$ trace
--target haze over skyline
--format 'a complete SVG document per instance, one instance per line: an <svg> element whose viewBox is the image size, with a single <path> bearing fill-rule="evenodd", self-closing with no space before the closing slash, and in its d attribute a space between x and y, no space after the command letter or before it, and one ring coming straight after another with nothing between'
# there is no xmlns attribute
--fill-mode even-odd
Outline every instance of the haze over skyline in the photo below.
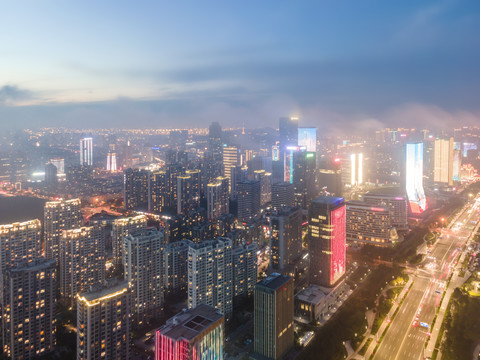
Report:
<svg viewBox="0 0 480 360"><path fill-rule="evenodd" d="M396 3L381 1L357 2L338 1L318 2L212 2L161 3L116 1L71 3L23 1L3 3L0 15L0 127L8 128L60 126L73 127L172 127L207 126L212 121L220 121L223 126L276 126L280 115L299 115L305 124L332 131L338 129L359 130L391 125L402 126L441 126L475 124L480 118L479 94L480 32L480 4L476 1L407 1Z"/></svg>

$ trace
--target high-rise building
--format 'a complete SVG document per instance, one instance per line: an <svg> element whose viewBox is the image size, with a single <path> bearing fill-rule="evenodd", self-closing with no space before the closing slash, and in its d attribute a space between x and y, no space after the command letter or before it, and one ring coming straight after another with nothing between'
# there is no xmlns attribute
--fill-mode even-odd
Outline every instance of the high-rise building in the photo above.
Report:
<svg viewBox="0 0 480 360"><path fill-rule="evenodd" d="M52 158L51 160L50 158L50 163L52 163L57 169L57 175L65 175L65 162L63 158Z"/></svg>
<svg viewBox="0 0 480 360"><path fill-rule="evenodd" d="M177 214L181 214L188 215L189 212L196 209L200 206L201 185L200 176L200 170L187 170L185 174L177 176Z"/></svg>
<svg viewBox="0 0 480 360"><path fill-rule="evenodd" d="M100 227L82 227L76 229L64 230L60 244L60 294L67 303L73 304L76 295L87 290L89 287L105 280L105 240L102 235Z"/></svg>
<svg viewBox="0 0 480 360"><path fill-rule="evenodd" d="M178 292L187 291L188 266L188 248L194 244L191 240L183 240L172 242L165 245L164 255L165 269L165 286L167 292Z"/></svg>
<svg viewBox="0 0 480 360"><path fill-rule="evenodd" d="M207 184L207 218L213 220L229 212L229 179L226 177L218 177L215 182Z"/></svg>
<svg viewBox="0 0 480 360"><path fill-rule="evenodd" d="M231 189L230 194L231 198L236 198L238 194L238 183L241 182L246 181L248 178L248 167L246 166L241 166L239 165L233 168L232 169L232 177L230 185L231 185Z"/></svg>
<svg viewBox="0 0 480 360"><path fill-rule="evenodd" d="M177 207L178 203L177 198L177 188L178 182L177 177L184 173L185 166L180 163L172 163L174 164L169 164L165 166L166 176L166 188L167 190L165 200L165 208L169 210L173 213L177 213Z"/></svg>
<svg viewBox="0 0 480 360"><path fill-rule="evenodd" d="M166 171L160 169L159 171L152 173L149 179L148 192L148 212L160 213L164 210L166 206L167 196L167 176Z"/></svg>
<svg viewBox="0 0 480 360"><path fill-rule="evenodd" d="M47 202L44 207L44 228L45 250L45 255L47 259L55 259L58 265L59 261L59 249L62 236L62 231L82 227L81 201L77 198L68 200L64 199Z"/></svg>
<svg viewBox="0 0 480 360"><path fill-rule="evenodd" d="M248 180L241 182L237 183L238 211L238 217L239 221L244 222L248 222L256 218L260 214L261 206L261 183L258 179L257 181L252 180Z"/></svg>
<svg viewBox="0 0 480 360"><path fill-rule="evenodd" d="M345 274L346 256L345 231L345 204L344 199L330 196L322 196L312 201L308 210L308 215L309 223L308 227L310 262L310 283L326 287L330 287L336 284L341 277Z"/></svg>
<svg viewBox="0 0 480 360"><path fill-rule="evenodd" d="M302 212L300 208L283 208L281 210L270 217L270 247L271 251L270 258L270 264L273 270L284 270L287 266L292 264L300 258L302 250Z"/></svg>
<svg viewBox="0 0 480 360"><path fill-rule="evenodd" d="M249 296L253 294L257 280L257 243L252 243L234 247L232 252L233 266L233 275L234 297L245 296Z"/></svg>
<svg viewBox="0 0 480 360"><path fill-rule="evenodd" d="M107 161L106 170L112 172L116 172L117 170L117 159L116 152L112 151L109 151L107 155Z"/></svg>
<svg viewBox="0 0 480 360"><path fill-rule="evenodd" d="M398 237L395 230L392 226L391 219L391 209L387 206L373 206L367 203L359 201L351 201L346 204L346 240L358 244L366 244L378 246L391 246Z"/></svg>
<svg viewBox="0 0 480 360"><path fill-rule="evenodd" d="M434 179L433 179L435 183L441 183L449 185L453 185L453 180L454 176L453 172L454 152L454 141L453 137L448 139L436 139L434 143L434 167L433 169Z"/></svg>
<svg viewBox="0 0 480 360"><path fill-rule="evenodd" d="M202 303L212 306L219 310L228 319L232 315L233 292L233 275L232 252L232 240L225 238L218 238L215 240L210 240L195 244L189 247L188 256L188 306L190 309L195 307Z"/></svg>
<svg viewBox="0 0 480 360"><path fill-rule="evenodd" d="M124 208L127 210L138 209L142 209L146 210L148 207L149 184L150 174L151 174L148 170L138 169L125 169L124 172Z"/></svg>
<svg viewBox="0 0 480 360"><path fill-rule="evenodd" d="M403 181L409 202L410 210L413 214L420 214L427 209L427 203L423 185L423 143L411 143L406 144L405 157L405 171L403 175Z"/></svg>
<svg viewBox="0 0 480 360"><path fill-rule="evenodd" d="M261 188L260 203L261 207L265 207L267 204L271 203L272 189L271 191L272 185L272 174L263 170L258 170L254 171L254 180L259 180L260 182Z"/></svg>
<svg viewBox="0 0 480 360"><path fill-rule="evenodd" d="M280 147L278 145L274 145L273 147L272 145L272 161L279 161L280 159Z"/></svg>
<svg viewBox="0 0 480 360"><path fill-rule="evenodd" d="M280 182L272 185L272 206L273 210L279 210L283 207L294 207L295 202L294 191L294 185L288 182Z"/></svg>
<svg viewBox="0 0 480 360"><path fill-rule="evenodd" d="M101 360L105 359L118 360L130 359L130 334L131 328L129 316L130 304L128 286L128 282L118 282L116 283L107 283L106 286L99 284L90 288L87 292L77 295L77 360Z"/></svg>
<svg viewBox="0 0 480 360"><path fill-rule="evenodd" d="M86 137L88 138L84 138L80 139L80 165L85 166L85 165L90 166L94 165L93 164L93 139L90 137Z"/></svg>
<svg viewBox="0 0 480 360"><path fill-rule="evenodd" d="M256 285L254 297L254 353L266 359L281 359L294 346L294 283L292 278L287 276L276 273L273 273Z"/></svg>
<svg viewBox="0 0 480 360"><path fill-rule="evenodd" d="M288 147L285 153L285 163L284 167L285 171L285 176L284 181L294 184L294 189L295 205L306 209L311 199L313 199L316 194L315 186L316 174L316 154L312 152L305 152L305 148L295 147Z"/></svg>
<svg viewBox="0 0 480 360"><path fill-rule="evenodd" d="M45 186L51 190L55 190L57 188L58 182L57 173L57 169L55 165L51 163L48 163L45 167L45 177L44 182L45 180Z"/></svg>
<svg viewBox="0 0 480 360"><path fill-rule="evenodd" d="M229 179L230 187L230 191L232 190L231 187L233 177L232 173L234 168L239 165L241 165L240 162L240 154L239 149L235 146L229 146L223 148L223 158L224 176L228 178Z"/></svg>
<svg viewBox="0 0 480 360"><path fill-rule="evenodd" d="M320 190L327 192L332 195L339 196L342 194L342 183L341 162L341 158L324 158L319 160L318 178L318 182Z"/></svg>
<svg viewBox="0 0 480 360"><path fill-rule="evenodd" d="M205 304L201 304L194 308L183 311L168 320L166 324L156 331L155 338L155 360L223 360L224 356L223 345L224 347L224 316L214 308Z"/></svg>
<svg viewBox="0 0 480 360"><path fill-rule="evenodd" d="M132 233L145 230L147 227L147 219L145 215L137 215L137 216L118 219L114 220L112 227L112 242L113 258L113 262L115 266L119 266L123 264L123 241L124 237Z"/></svg>
<svg viewBox="0 0 480 360"><path fill-rule="evenodd" d="M391 224L399 231L404 231L408 230L408 201L406 197L397 194L373 193L368 193L363 196L365 203L375 206L385 206L389 207L391 215Z"/></svg>
<svg viewBox="0 0 480 360"><path fill-rule="evenodd" d="M294 117L283 117L279 119L279 139L280 155L280 159L282 162L284 158L284 154L287 150L287 147L292 147L290 146L298 147L298 118Z"/></svg>
<svg viewBox="0 0 480 360"><path fill-rule="evenodd" d="M5 279L5 290L3 308L3 320L4 354L11 360L23 359L33 359L53 351L56 341L56 291L57 287L56 274L56 265L55 260L43 260L38 259L6 270Z"/></svg>
<svg viewBox="0 0 480 360"><path fill-rule="evenodd" d="M299 127L298 130L298 146L302 147L306 147L306 151L309 152L316 152L317 150L317 145L316 140L317 142L316 133L316 128L306 127Z"/></svg>
<svg viewBox="0 0 480 360"><path fill-rule="evenodd" d="M352 153L345 158L341 161L341 165L342 181L345 186L350 187L357 186L363 184L364 180L364 160L363 153Z"/></svg>
<svg viewBox="0 0 480 360"><path fill-rule="evenodd" d="M218 122L212 122L209 128L209 139L208 149L212 152L214 161L222 161L222 129ZM219 173L216 177L221 176Z"/></svg>
<svg viewBox="0 0 480 360"><path fill-rule="evenodd" d="M132 308L131 315L135 315L138 322L141 323L156 311L162 308L164 297L164 277L165 273L164 266L164 236L163 232L152 229L147 229L124 237L124 278L128 281L131 294L131 302Z"/></svg>

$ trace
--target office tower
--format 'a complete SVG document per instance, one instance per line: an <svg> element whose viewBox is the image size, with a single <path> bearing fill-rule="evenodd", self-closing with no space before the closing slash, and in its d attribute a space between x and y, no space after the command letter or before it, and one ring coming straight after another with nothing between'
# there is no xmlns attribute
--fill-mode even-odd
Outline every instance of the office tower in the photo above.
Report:
<svg viewBox="0 0 480 360"><path fill-rule="evenodd" d="M201 189L200 174L200 170L187 170L185 174L177 176L177 214L181 214L188 215L189 212L196 209L200 207L200 195Z"/></svg>
<svg viewBox="0 0 480 360"><path fill-rule="evenodd" d="M216 161L214 158L214 153L210 151L206 151L203 156L202 171L202 180L203 192L207 192L206 188L208 184L214 182L216 178L223 176L223 161Z"/></svg>
<svg viewBox="0 0 480 360"><path fill-rule="evenodd" d="M248 167L246 166L242 166L238 165L233 168L232 169L232 177L230 185L231 185L231 189L230 194L231 198L236 198L238 194L238 188L237 186L239 182L247 181L248 177Z"/></svg>
<svg viewBox="0 0 480 360"><path fill-rule="evenodd" d="M389 207L391 215L391 224L399 231L404 231L408 230L408 201L406 197L396 194L368 193L363 196L365 203L375 206L385 206Z"/></svg>
<svg viewBox="0 0 480 360"><path fill-rule="evenodd" d="M177 198L177 186L178 182L177 177L184 173L184 166L178 162L173 164L169 164L165 166L166 176L166 187L167 191L165 199L165 207L173 213L177 214L177 207L178 203Z"/></svg>
<svg viewBox="0 0 480 360"><path fill-rule="evenodd" d="M324 158L319 160L318 179L318 183L321 190L326 192L332 195L339 196L342 194L341 159L337 158L332 159L330 158Z"/></svg>
<svg viewBox="0 0 480 360"><path fill-rule="evenodd" d="M278 145L274 145L273 147L272 145L272 161L279 161L280 159L280 147Z"/></svg>
<svg viewBox="0 0 480 360"><path fill-rule="evenodd" d="M45 167L45 186L50 189L53 190L57 188L58 182L57 174L57 170L56 166L51 163L48 163Z"/></svg>
<svg viewBox="0 0 480 360"><path fill-rule="evenodd" d="M300 258L302 250L302 212L300 208L283 208L270 217L270 247L271 251L270 258L270 264L273 270L284 270L287 266L292 264Z"/></svg>
<svg viewBox="0 0 480 360"><path fill-rule="evenodd" d="M272 206L273 210L278 210L284 207L294 207L295 200L294 195L294 185L288 182L281 182L272 185L272 192L271 196L272 200Z"/></svg>
<svg viewBox="0 0 480 360"><path fill-rule="evenodd" d="M81 203L80 199L72 199L68 200L62 199L60 200L47 202L44 207L44 228L45 250L45 255L47 259L54 259L59 264L59 248L63 230L67 230L81 227L82 225Z"/></svg>
<svg viewBox="0 0 480 360"><path fill-rule="evenodd" d="M316 155L312 152L305 152L305 148L295 147L289 147L285 153L285 176L284 181L294 184L295 205L306 209L311 199L313 199L316 194L315 186L316 174Z"/></svg>
<svg viewBox="0 0 480 360"><path fill-rule="evenodd" d="M392 226L391 219L391 212L389 206L373 206L367 203L358 201L351 201L346 203L346 240L355 243L362 244L366 244L378 246L391 246L398 237L395 230Z"/></svg>
<svg viewBox="0 0 480 360"><path fill-rule="evenodd" d="M271 173L269 173L264 170L255 170L253 176L254 174L254 180L256 180L260 181L261 188L260 203L260 204L262 208L266 206L267 204L271 203L272 189L271 191L272 186L272 182L271 184L272 178Z"/></svg>
<svg viewBox="0 0 480 360"><path fill-rule="evenodd" d="M287 276L276 273L272 273L256 285L254 297L254 352L260 356L267 359L280 359L294 346L294 283L292 278Z"/></svg>
<svg viewBox="0 0 480 360"><path fill-rule="evenodd" d="M107 161L106 170L112 172L116 172L117 170L117 162L116 153L113 151L109 151L107 155Z"/></svg>
<svg viewBox="0 0 480 360"><path fill-rule="evenodd" d="M276 161L272 161L272 184L278 183L280 182L284 182L284 176L283 161L280 160Z"/></svg>
<svg viewBox="0 0 480 360"><path fill-rule="evenodd" d="M218 122L212 122L209 128L208 148L213 154L214 161L222 161L222 139L221 141L222 133L222 129ZM218 174L217 177L222 175Z"/></svg>
<svg viewBox="0 0 480 360"><path fill-rule="evenodd" d="M130 335L131 329L129 316L130 306L130 302L127 282L112 282L105 285L98 284L92 287L86 292L77 295L77 360L105 360L103 359L119 360L130 359Z"/></svg>
<svg viewBox="0 0 480 360"><path fill-rule="evenodd" d="M164 251L165 273L165 285L167 293L182 292L187 290L188 266L187 268L188 260L188 248L194 244L191 240L184 239L186 240L177 241L166 244Z"/></svg>
<svg viewBox="0 0 480 360"><path fill-rule="evenodd" d="M3 308L3 319L4 353L9 359L33 359L53 351L56 341L56 288L57 284L56 277L56 264L54 260L43 260L38 259L6 270L5 279L5 290Z"/></svg>
<svg viewBox="0 0 480 360"><path fill-rule="evenodd" d="M201 304L196 307L188 310L184 310L168 320L165 325L156 331L155 336L155 360L223 360L224 356L224 316L214 308L205 304Z"/></svg>
<svg viewBox="0 0 480 360"><path fill-rule="evenodd" d="M229 146L223 148L223 160L224 176L228 178L231 185L232 184L233 175L232 174L233 170L236 166L241 165L240 160L240 154L239 149L235 146ZM232 189L230 184L230 192Z"/></svg>
<svg viewBox="0 0 480 360"><path fill-rule="evenodd" d="M434 179L433 179L435 183L442 183L451 186L453 185L453 171L454 149L454 141L453 137L448 139L436 139L434 142L434 166L433 170L434 174Z"/></svg>
<svg viewBox="0 0 480 360"><path fill-rule="evenodd" d="M124 207L126 210L141 209L147 210L148 206L148 187L150 175L151 174L148 170L138 169L125 169L124 172Z"/></svg>
<svg viewBox="0 0 480 360"><path fill-rule="evenodd" d="M345 203L343 198L328 196L322 196L312 201L308 210L309 227L308 231L309 241L310 263L310 283L322 286L329 287L334 286L345 273L346 255L345 232Z"/></svg>
<svg viewBox="0 0 480 360"><path fill-rule="evenodd" d="M232 252L233 268L233 274L234 296L236 298L240 296L249 296L253 294L257 280L257 244L252 243L250 244L246 244L234 247Z"/></svg>
<svg viewBox="0 0 480 360"><path fill-rule="evenodd" d="M307 152L316 152L317 150L317 143L316 128L300 127L298 129L298 146L303 147L305 147Z"/></svg>
<svg viewBox="0 0 480 360"><path fill-rule="evenodd" d="M50 158L50 163L52 163L57 169L57 175L64 175L65 173L65 162L63 158L52 158L51 160Z"/></svg>
<svg viewBox="0 0 480 360"><path fill-rule="evenodd" d="M423 185L423 143L411 143L406 144L405 153L405 170L403 176L403 181L409 202L410 210L413 214L422 214L427 208L427 203Z"/></svg>
<svg viewBox="0 0 480 360"><path fill-rule="evenodd" d="M364 181L364 160L363 153L353 153L344 158L341 162L341 168L342 180L343 184L347 187L351 187L361 185Z"/></svg>
<svg viewBox="0 0 480 360"><path fill-rule="evenodd" d="M279 119L279 139L280 155L280 159L282 162L284 158L284 154L287 150L287 147L292 147L290 146L297 147L298 145L298 118L293 117L289 118L287 117L283 117Z"/></svg>
<svg viewBox="0 0 480 360"><path fill-rule="evenodd" d="M237 183L238 211L238 220L241 222L248 222L256 218L260 213L261 205L260 207L261 195L261 181L247 180L242 182Z"/></svg>
<svg viewBox="0 0 480 360"><path fill-rule="evenodd" d="M123 238L128 235L136 232L145 230L147 227L147 219L145 215L137 215L137 216L118 219L114 220L112 227L112 242L113 258L113 262L115 266L119 266L123 264Z"/></svg>
<svg viewBox="0 0 480 360"><path fill-rule="evenodd" d="M167 174L165 170L161 170L151 174L148 185L148 211L150 212L159 213L163 212L166 206L167 196Z"/></svg>
<svg viewBox="0 0 480 360"><path fill-rule="evenodd" d="M225 214L229 214L229 179L226 177L218 177L215 182L207 184L207 219L213 220Z"/></svg>
<svg viewBox="0 0 480 360"><path fill-rule="evenodd" d="M219 310L228 320L232 313L233 291L232 240L225 238L218 238L215 240L209 240L189 246L188 257L188 306L190 309L195 307L202 303L212 306Z"/></svg>
<svg viewBox="0 0 480 360"><path fill-rule="evenodd" d="M131 294L131 300L132 310L130 314L135 316L137 321L141 323L148 317L153 315L155 311L161 309L163 305L164 295L163 291L165 270L164 269L164 236L163 232L151 229L147 229L124 237L124 279L128 281Z"/></svg>
<svg viewBox="0 0 480 360"><path fill-rule="evenodd" d="M76 295L87 290L89 287L105 280L105 240L102 236L100 228L96 227L83 227L76 229L64 230L60 244L60 294L65 300L67 304L73 304Z"/></svg>
<svg viewBox="0 0 480 360"><path fill-rule="evenodd" d="M80 165L85 166L92 166L93 164L93 139L90 137L86 138L84 138L80 139Z"/></svg>

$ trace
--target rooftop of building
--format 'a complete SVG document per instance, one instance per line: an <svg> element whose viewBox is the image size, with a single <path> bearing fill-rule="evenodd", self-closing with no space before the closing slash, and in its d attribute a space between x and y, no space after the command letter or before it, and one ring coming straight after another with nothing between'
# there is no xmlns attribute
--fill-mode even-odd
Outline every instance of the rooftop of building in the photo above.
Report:
<svg viewBox="0 0 480 360"><path fill-rule="evenodd" d="M162 334L173 339L183 339L190 341L197 336L207 328L224 317L214 308L205 304L201 304L192 309L182 311L182 312L169 319L165 325L158 330Z"/></svg>
<svg viewBox="0 0 480 360"><path fill-rule="evenodd" d="M325 195L312 200L312 203L318 204L331 205L336 206L344 202L344 198L339 197L329 196Z"/></svg>
<svg viewBox="0 0 480 360"><path fill-rule="evenodd" d="M315 285L312 285L307 288L302 290L295 295L295 298L301 301L313 304L317 304L321 302L322 299L326 297L326 295L319 286Z"/></svg>
<svg viewBox="0 0 480 360"><path fill-rule="evenodd" d="M84 301L90 306L101 301L120 295L128 291L128 281L111 280L104 283L93 286L87 292L77 295L80 301Z"/></svg>
<svg viewBox="0 0 480 360"><path fill-rule="evenodd" d="M278 289L292 279L291 277L277 273L273 273L268 276L268 277L263 279L256 285L269 288L273 290L277 290Z"/></svg>
<svg viewBox="0 0 480 360"><path fill-rule="evenodd" d="M379 187L375 189L369 191L365 196L392 196L405 198L405 194L403 190L399 187L387 186L389 187Z"/></svg>

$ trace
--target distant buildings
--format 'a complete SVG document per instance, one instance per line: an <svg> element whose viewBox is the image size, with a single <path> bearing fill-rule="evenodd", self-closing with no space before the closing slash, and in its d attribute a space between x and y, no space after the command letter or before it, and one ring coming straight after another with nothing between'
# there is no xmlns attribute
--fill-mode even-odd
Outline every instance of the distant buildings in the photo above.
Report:
<svg viewBox="0 0 480 360"><path fill-rule="evenodd" d="M126 210L130 210L139 208L143 208L145 211L148 207L148 196L149 182L150 172L146 170L140 169L125 169L124 172L124 207Z"/></svg>
<svg viewBox="0 0 480 360"><path fill-rule="evenodd" d="M326 287L330 287L337 283L345 273L346 257L345 230L345 203L343 198L327 196L322 196L312 201L308 210L308 227L310 262L310 283Z"/></svg>
<svg viewBox="0 0 480 360"><path fill-rule="evenodd" d="M118 283L108 283L105 285L98 285L91 288L86 292L77 295L77 360L99 360L103 359L122 360L130 358L130 346L131 348L130 335L131 329L129 316L130 306L130 302L127 282L122 282Z"/></svg>
<svg viewBox="0 0 480 360"><path fill-rule="evenodd" d="M292 278L277 273L273 273L256 285L254 299L254 347L255 355L268 359L281 359L294 346L294 286Z"/></svg>
<svg viewBox="0 0 480 360"><path fill-rule="evenodd" d="M167 323L158 330L155 335L155 360L223 360L224 352L224 317L219 311L212 307L204 304L200 304L195 308L183 311L167 321Z"/></svg>
<svg viewBox="0 0 480 360"><path fill-rule="evenodd" d="M88 138L84 138L80 139L80 165L85 166L92 166L93 164L93 139L90 137L86 137Z"/></svg>
<svg viewBox="0 0 480 360"><path fill-rule="evenodd" d="M73 199L67 200L64 199L60 200L47 202L44 207L44 228L45 250L46 259L55 259L58 264L59 260L59 253L60 243L62 236L62 231L81 227L83 220L81 212L81 203L80 199Z"/></svg>

